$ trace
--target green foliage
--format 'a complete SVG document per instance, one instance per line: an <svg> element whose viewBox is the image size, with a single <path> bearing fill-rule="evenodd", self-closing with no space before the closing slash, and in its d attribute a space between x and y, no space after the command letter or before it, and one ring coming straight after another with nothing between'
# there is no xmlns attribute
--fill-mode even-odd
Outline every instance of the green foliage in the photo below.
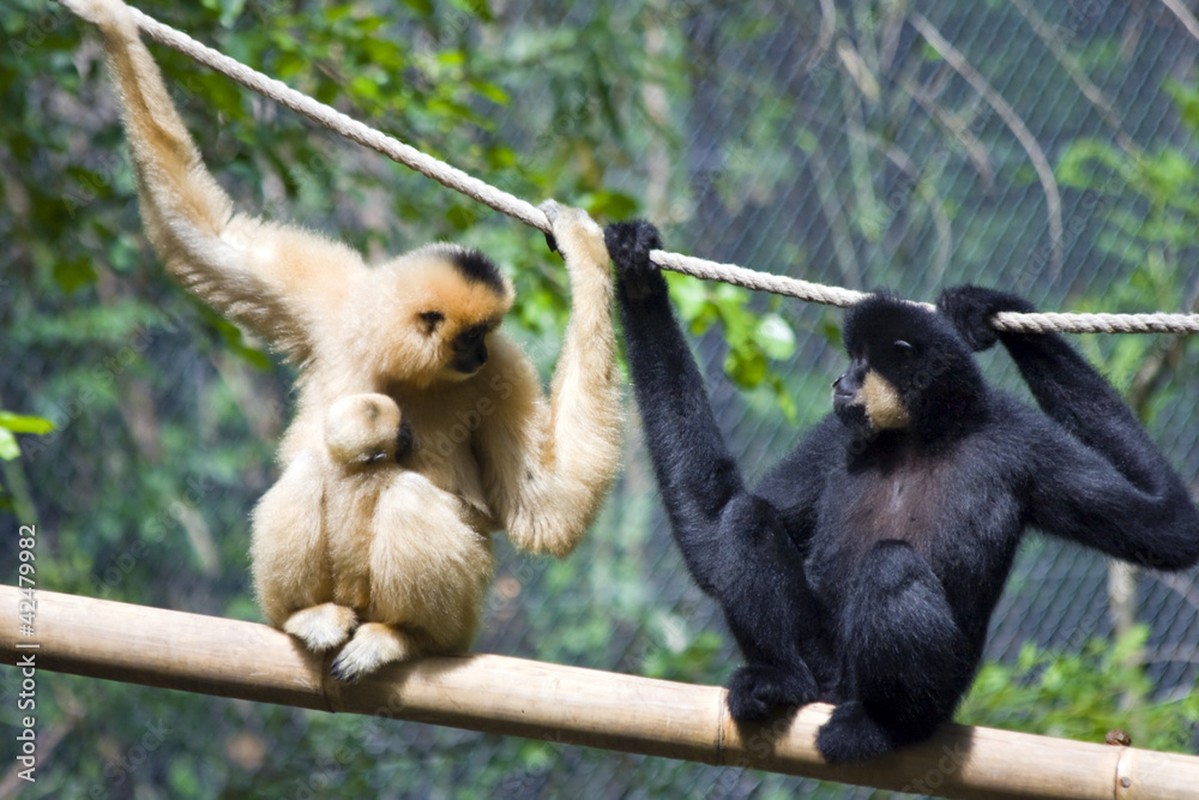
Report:
<svg viewBox="0 0 1199 800"><path fill-rule="evenodd" d="M1199 685L1186 695L1154 700L1153 685L1137 657L1144 649L1149 630L1141 624L1117 642L1101 638L1089 640L1078 653L1042 649L1027 643L1014 664L990 663L983 666L956 719L966 724L986 725L1098 743L1103 742L1108 730L1119 729L1128 733L1136 747L1191 753L1199 719Z"/></svg>
<svg viewBox="0 0 1199 800"><path fill-rule="evenodd" d="M52 432L55 426L51 421L40 417L17 414L0 408L0 460L11 460L20 456L20 449L14 434L32 434L43 435Z"/></svg>
<svg viewBox="0 0 1199 800"><path fill-rule="evenodd" d="M1181 310L1178 300L1192 295L1199 286L1187 284L1194 279L1194 261L1199 255L1199 171L1194 167L1193 149L1199 142L1199 90L1171 81L1166 85L1190 136L1190 142L1160 146L1150 151L1128 151L1104 141L1082 137L1064 149L1056 172L1063 184L1086 191L1082 213L1101 216L1107 223L1097 239L1098 248L1127 264L1127 279L1112 286L1097 287L1078 301L1079 311L1129 311L1145 309ZM1128 386L1158 343L1147 337L1090 337L1083 339L1083 346L1090 356L1105 365L1105 372L1117 386Z"/></svg>
<svg viewBox="0 0 1199 800"><path fill-rule="evenodd" d="M672 298L681 318L686 321L692 334L699 336L718 324L728 351L723 364L725 372L741 388L754 389L764 385L769 387L775 401L788 420L795 421L797 414L795 398L776 369L778 363L790 361L795 352L795 334L791 326L776 310L781 301L773 295L768 301L770 310L764 312L748 291L728 284L703 281L671 273L668 277Z"/></svg>

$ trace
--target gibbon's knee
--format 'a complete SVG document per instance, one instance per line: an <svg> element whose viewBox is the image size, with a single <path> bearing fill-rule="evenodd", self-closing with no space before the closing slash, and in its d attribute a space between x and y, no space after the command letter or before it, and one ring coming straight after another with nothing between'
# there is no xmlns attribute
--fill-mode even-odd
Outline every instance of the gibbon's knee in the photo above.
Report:
<svg viewBox="0 0 1199 800"><path fill-rule="evenodd" d="M252 513L251 566L255 591L265 616L274 626L281 626L291 612L318 604L329 599L331 588L329 568L324 550L322 500L325 488L324 477L316 453L305 453L293 461L274 485L263 496Z"/></svg>
<svg viewBox="0 0 1199 800"><path fill-rule="evenodd" d="M462 521L461 502L455 495L440 489L418 473L402 471L380 495L374 518L370 556L370 619L406 627L423 633L443 651L466 649L472 639L481 617L482 600L494 566L490 540Z"/></svg>
<svg viewBox="0 0 1199 800"><path fill-rule="evenodd" d="M917 710L950 703L950 712L960 692L972 675L970 648L961 632L942 587L927 560L905 542L883 541L874 546L862 561L860 570L852 579L846 602L843 636L852 684L851 691L871 708L891 704L899 717L905 716L900 708L907 706L891 698L896 685L906 686L905 697Z"/></svg>
<svg viewBox="0 0 1199 800"><path fill-rule="evenodd" d="M375 393L364 393L347 396L333 403L326 414L324 423L325 441L331 456L336 462L347 465L393 461L395 459L401 425L401 412L394 400L386 395Z"/></svg>

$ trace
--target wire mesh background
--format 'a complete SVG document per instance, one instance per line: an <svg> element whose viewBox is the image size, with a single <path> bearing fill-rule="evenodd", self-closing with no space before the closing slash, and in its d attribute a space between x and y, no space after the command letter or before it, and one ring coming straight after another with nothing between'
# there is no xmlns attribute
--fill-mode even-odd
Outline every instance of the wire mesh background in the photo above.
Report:
<svg viewBox="0 0 1199 800"><path fill-rule="evenodd" d="M647 215L666 224L668 249L851 288L891 287L912 298L931 299L950 282L974 282L1017 290L1046 310L1072 310L1083 298L1107 310L1159 310L1132 305L1119 290L1135 271L1135 262L1104 242L1114 209L1138 209L1139 198L1122 185L1105 194L1062 185L1058 212L1012 123L931 48L914 23L919 14L959 51L1021 120L1049 164L1058 165L1066 143L1087 135L1108 143L1122 136L1149 152L1169 145L1196 156L1194 142L1168 86L1194 83L1199 44L1164 3L1086 0L1030 10L1025 3L751 3L718 9L687 2L652 2L649 12L624 3L556 7L516 0L497 9L493 46L517 48L522 29L555 26L574 32L647 14L686 51L669 63L686 69L659 77L669 99L653 113L657 133L610 145L627 156L607 172L611 185L645 201ZM703 630L722 633L718 661L730 669L739 661L717 609L691 582L669 534L634 427L624 473L591 538L576 556L588 569L528 560L500 542L498 575L477 649L615 670L639 671L658 651L683 648ZM873 792L745 771L556 746L490 784L499 798L875 796ZM1033 537L1023 548L993 622L988 658L1011 661L1026 642L1069 650L1112 631L1106 559L1079 548ZM718 329L697 340L720 424L750 478L793 445L799 428L827 413L828 395L812 390L838 374L842 358L823 333L840 313L788 300L780 310L799 332L796 356L780 368L801 401L798 427L772 408L769 394L738 391L722 374L726 349ZM388 764L395 782L378 796L461 796L498 753L521 745L483 734L365 722L353 738ZM1194 687L1199 666L1199 583L1193 570L1168 582L1148 572L1138 575L1137 618L1150 626L1150 669L1162 696ZM1148 424L1155 439L1192 486L1199 475L1199 365L1192 345L1170 372ZM512 87L512 102L493 113L498 134L517 149L540 147L559 125L600 125L589 97L552 120L540 117L559 78L549 69L545 84ZM146 352L163 376L159 413L204 422L192 389L211 380L214 367L202 357L183 357L195 320L182 320L177 334L158 336ZM95 429L60 439L29 464L38 488L96 482L87 455L123 445ZM56 368L55 354L24 351L16 334L9 339L0 391L7 407L35 409ZM168 589L179 607L200 611L222 608L225 593L246 590L245 574L197 575ZM88 512L71 504L69 490L37 489L45 525L79 525ZM271 469L259 451L259 485L199 486L193 497L251 507ZM316 794L339 773L338 760L315 758L311 774L279 783L296 796ZM1199 289L1193 251L1182 248L1170 255L1181 266L1172 310L1186 310ZM1105 97L1114 114L1089 97L1055 49L1067 53ZM1019 386L1002 354L982 357L987 374L1012 389ZM277 746L309 747L316 722L308 721ZM120 597L120 583L103 585L111 554L95 559L96 586ZM670 161L664 176L653 153L662 146ZM1091 342L1089 353L1108 353L1115 344ZM1049 233L1054 212L1062 225L1056 242ZM653 68L655 48L637 56ZM611 580L630 571L640 576L635 582Z"/></svg>

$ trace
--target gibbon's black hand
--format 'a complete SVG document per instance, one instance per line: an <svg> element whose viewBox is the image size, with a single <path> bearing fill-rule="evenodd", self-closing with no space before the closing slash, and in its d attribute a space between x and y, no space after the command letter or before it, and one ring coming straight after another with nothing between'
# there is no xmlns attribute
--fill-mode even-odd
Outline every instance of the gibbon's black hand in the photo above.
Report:
<svg viewBox="0 0 1199 800"><path fill-rule="evenodd" d="M944 290L937 302L937 309L949 319L973 351L983 351L993 346L999 340L999 334L991 324L994 315L1002 311L1025 312L1035 311L1033 304L1016 295L995 290L972 286L961 286Z"/></svg>
<svg viewBox="0 0 1199 800"><path fill-rule="evenodd" d="M416 448L415 436L410 423L406 416L401 422L397 436L395 458L395 462L402 464Z"/></svg>
<svg viewBox="0 0 1199 800"><path fill-rule="evenodd" d="M612 223L605 228L605 243L611 257L617 268L617 278L619 287L630 299L639 300L651 295L663 295L667 293L666 283L658 267L651 262L649 256L651 250L661 248L662 243L659 231L655 226L643 219L624 222Z"/></svg>

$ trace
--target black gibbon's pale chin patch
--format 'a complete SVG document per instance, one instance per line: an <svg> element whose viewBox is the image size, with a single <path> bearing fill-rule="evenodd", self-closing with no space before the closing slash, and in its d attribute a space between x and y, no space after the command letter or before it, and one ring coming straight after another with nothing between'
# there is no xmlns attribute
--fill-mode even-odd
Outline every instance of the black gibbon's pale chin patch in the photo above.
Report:
<svg viewBox="0 0 1199 800"><path fill-rule="evenodd" d="M870 425L877 430L903 429L911 425L911 418L899 393L892 384L872 369L866 375L861 389L858 395Z"/></svg>

